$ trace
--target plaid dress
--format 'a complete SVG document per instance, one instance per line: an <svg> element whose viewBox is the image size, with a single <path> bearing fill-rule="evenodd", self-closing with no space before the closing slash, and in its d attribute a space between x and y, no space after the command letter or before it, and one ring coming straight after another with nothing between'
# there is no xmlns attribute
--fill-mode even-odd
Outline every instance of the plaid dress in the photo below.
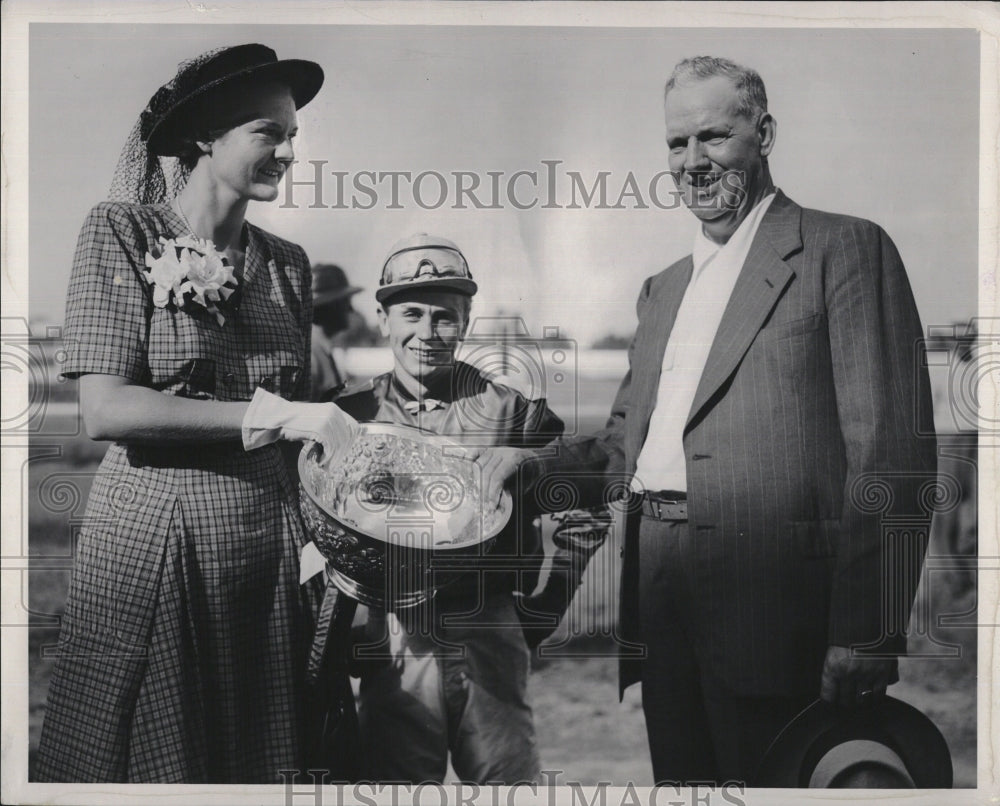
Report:
<svg viewBox="0 0 1000 806"><path fill-rule="evenodd" d="M248 452L237 442L114 444L109 448L94 482L78 544L34 780L85 782L281 782L280 770L299 767L304 742L302 685L315 601L298 583L298 553L305 540L293 484L277 445ZM248 401L258 384L288 398L307 399L311 302L309 265L302 249L249 225L245 269L224 326L205 311L188 312L154 307L143 258L159 238L186 235L186 227L170 207L104 203L91 210L78 241L67 304L68 375L111 373L167 394L210 400Z"/></svg>

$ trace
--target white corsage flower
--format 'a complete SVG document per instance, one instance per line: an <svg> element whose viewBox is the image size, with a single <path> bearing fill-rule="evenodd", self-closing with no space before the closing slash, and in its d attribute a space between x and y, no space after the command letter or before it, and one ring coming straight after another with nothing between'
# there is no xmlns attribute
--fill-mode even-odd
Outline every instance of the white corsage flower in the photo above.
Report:
<svg viewBox="0 0 1000 806"><path fill-rule="evenodd" d="M147 281L153 286L153 303L158 307L167 307L172 304L182 310L196 304L213 314L220 325L224 324L225 318L217 303L224 303L236 289L237 282L232 267L224 256L216 250L213 242L187 236L177 239L159 238L160 254L155 257L148 252L145 257Z"/></svg>
<svg viewBox="0 0 1000 806"><path fill-rule="evenodd" d="M158 307L166 307L170 302L172 297L180 297L179 287L184 273L172 244L161 237L160 241L162 249L160 256L155 258L147 251L145 258L147 269L146 276L148 281L153 287L153 303Z"/></svg>

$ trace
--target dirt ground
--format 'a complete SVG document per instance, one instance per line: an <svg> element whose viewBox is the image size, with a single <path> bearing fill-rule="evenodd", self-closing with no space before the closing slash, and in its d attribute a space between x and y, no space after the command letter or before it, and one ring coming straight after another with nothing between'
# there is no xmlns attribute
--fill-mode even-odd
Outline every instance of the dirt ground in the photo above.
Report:
<svg viewBox="0 0 1000 806"><path fill-rule="evenodd" d="M617 662L613 657L594 655L594 657L552 661L535 669L530 682L530 688L543 770L560 773L557 782L601 783L651 785L652 775L639 690L636 685L627 691L623 702L618 702Z"/></svg>

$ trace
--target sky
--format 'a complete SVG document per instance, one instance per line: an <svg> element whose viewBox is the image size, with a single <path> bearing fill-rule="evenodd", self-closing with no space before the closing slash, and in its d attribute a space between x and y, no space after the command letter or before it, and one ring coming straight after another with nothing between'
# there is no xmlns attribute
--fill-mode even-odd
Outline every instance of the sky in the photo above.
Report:
<svg viewBox="0 0 1000 806"><path fill-rule="evenodd" d="M304 247L313 261L337 262L364 292L354 306L373 321L378 271L392 242L421 230L446 237L461 246L480 287L474 314L521 313L531 335L552 327L585 345L606 334L630 335L635 326L634 303L643 279L690 252L696 220L672 201L669 176L656 184L663 210L650 198L649 182L667 168L662 107L662 85L678 59L699 54L724 55L760 71L779 130L770 165L776 184L801 205L868 218L884 226L903 254L924 325L944 325L975 316L978 254L979 57L977 32L967 30L603 28L295 25L31 24L29 43L30 302L32 318L61 323L75 239L88 208L105 198L120 148L148 97L175 73L177 62L214 47L255 41L270 45L282 57L319 61L328 76L317 98L299 112L295 180L309 180L316 162L323 174L322 208L312 208L314 188L301 184L272 204L251 204L248 219ZM453 172L476 174L480 201L490 204L489 172L500 176L500 209L459 208ZM364 172L428 172L421 184L423 209L404 180L394 210L388 183L364 179ZM607 171L608 204L570 207L573 171L588 188ZM350 209L352 181L378 186L378 201L369 209ZM505 186L518 171L538 172L540 189L532 194L527 176L518 177L511 200ZM631 174L646 209L638 209L634 193L611 210ZM338 209L334 171L344 176L346 209ZM450 183L442 206L429 210L440 192L436 173ZM547 196L547 162L554 167L556 197ZM352 194L364 206L372 196Z"/></svg>

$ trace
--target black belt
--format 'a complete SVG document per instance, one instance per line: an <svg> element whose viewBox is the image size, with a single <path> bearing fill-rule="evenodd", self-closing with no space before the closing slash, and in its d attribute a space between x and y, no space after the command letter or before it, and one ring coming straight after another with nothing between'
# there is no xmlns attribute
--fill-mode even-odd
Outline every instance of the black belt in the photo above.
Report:
<svg viewBox="0 0 1000 806"><path fill-rule="evenodd" d="M688 521L686 493L668 492L644 493L641 497L641 508L644 516L663 521Z"/></svg>

